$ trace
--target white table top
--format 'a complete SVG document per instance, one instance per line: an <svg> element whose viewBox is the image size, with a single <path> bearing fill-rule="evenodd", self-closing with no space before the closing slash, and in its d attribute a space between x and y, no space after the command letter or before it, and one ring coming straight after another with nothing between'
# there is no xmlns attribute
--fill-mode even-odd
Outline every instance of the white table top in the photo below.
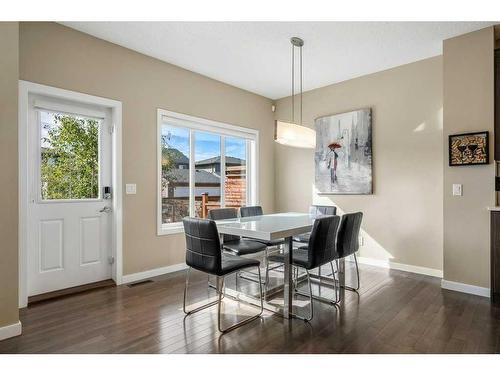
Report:
<svg viewBox="0 0 500 375"><path fill-rule="evenodd" d="M271 240L298 235L304 233L310 232L316 216L308 214L289 212L287 213L282 213L232 219L222 220L216 221L219 233L224 234L234 235L266 240Z"/></svg>

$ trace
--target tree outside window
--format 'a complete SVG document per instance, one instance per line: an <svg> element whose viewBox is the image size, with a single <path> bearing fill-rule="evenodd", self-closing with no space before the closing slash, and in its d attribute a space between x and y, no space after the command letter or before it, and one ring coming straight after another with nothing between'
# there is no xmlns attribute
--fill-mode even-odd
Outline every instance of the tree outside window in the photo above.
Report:
<svg viewBox="0 0 500 375"><path fill-rule="evenodd" d="M72 199L94 199L99 197L99 130L100 120L72 115L48 112L41 112L41 195L43 200Z"/></svg>

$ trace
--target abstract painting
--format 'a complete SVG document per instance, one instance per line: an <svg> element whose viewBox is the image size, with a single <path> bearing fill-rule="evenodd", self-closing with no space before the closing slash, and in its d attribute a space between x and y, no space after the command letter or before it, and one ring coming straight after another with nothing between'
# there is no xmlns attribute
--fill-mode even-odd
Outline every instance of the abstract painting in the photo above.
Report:
<svg viewBox="0 0 500 375"><path fill-rule="evenodd" d="M315 186L319 194L372 194L372 138L371 109L367 108L349 112L321 117L315 120L316 136L315 167Z"/></svg>
<svg viewBox="0 0 500 375"><path fill-rule="evenodd" d="M449 137L449 166L475 165L488 164L489 158L489 148L488 131L481 132L451 135Z"/></svg>

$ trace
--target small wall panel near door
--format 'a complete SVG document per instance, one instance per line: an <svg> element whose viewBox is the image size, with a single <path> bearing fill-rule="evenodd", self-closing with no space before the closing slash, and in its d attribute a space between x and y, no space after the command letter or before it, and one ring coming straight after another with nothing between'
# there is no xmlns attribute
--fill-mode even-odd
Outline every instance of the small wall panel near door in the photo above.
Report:
<svg viewBox="0 0 500 375"><path fill-rule="evenodd" d="M60 270L64 269L64 219L52 219L50 220L43 220L39 222L39 266L40 272L46 272Z"/></svg>

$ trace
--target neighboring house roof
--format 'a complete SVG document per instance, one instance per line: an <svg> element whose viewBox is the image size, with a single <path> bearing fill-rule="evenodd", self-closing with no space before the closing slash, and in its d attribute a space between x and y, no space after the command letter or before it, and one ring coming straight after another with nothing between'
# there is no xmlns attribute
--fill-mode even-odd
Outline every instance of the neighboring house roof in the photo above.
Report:
<svg viewBox="0 0 500 375"><path fill-rule="evenodd" d="M167 179L175 183L189 183L189 169L172 169L166 173ZM210 184L220 184L220 178L216 175L203 170L195 170L195 178L196 184L201 184L205 183Z"/></svg>
<svg viewBox="0 0 500 375"><path fill-rule="evenodd" d="M162 163L164 163L167 158L173 160L173 161L175 165L184 164L189 164L189 159L182 152L175 148L163 148L162 153Z"/></svg>
<svg viewBox="0 0 500 375"><path fill-rule="evenodd" d="M213 164L220 164L220 156L216 157L214 157L202 160L195 163L196 166L210 165ZM233 165L245 165L246 161L243 159L238 158L234 157L226 156L225 161L226 159L226 164Z"/></svg>

